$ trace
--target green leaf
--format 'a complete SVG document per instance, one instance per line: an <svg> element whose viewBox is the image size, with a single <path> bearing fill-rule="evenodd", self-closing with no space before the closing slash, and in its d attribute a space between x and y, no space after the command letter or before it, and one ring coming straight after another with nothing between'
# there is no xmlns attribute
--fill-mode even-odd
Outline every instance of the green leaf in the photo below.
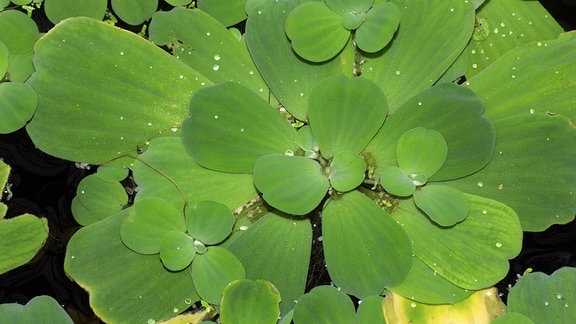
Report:
<svg viewBox="0 0 576 324"><path fill-rule="evenodd" d="M491 286L498 282L507 274L509 267L508 260L516 256L521 251L522 231L516 213L509 207L499 202L478 196L466 195L471 204L469 215L465 220L451 227L440 227L431 221L410 201L402 201L399 207L392 215L407 233L413 243L412 247L416 256L439 274L460 287L471 290L476 290ZM438 237L443 237L439 242Z"/></svg>
<svg viewBox="0 0 576 324"><path fill-rule="evenodd" d="M246 0L232 0L225 1L217 0L199 0L198 3L198 8L204 11L212 16L222 23L225 26L231 26L236 24L246 19L245 4Z"/></svg>
<svg viewBox="0 0 576 324"><path fill-rule="evenodd" d="M188 271L175 272L167 271L160 261L157 255L144 255L136 253L124 245L119 234L123 219L128 215L128 211L121 211L115 215L98 222L79 229L68 243L64 267L67 275L90 293L90 306L103 322L128 323L142 323L165 320L172 317L188 308L199 299Z"/></svg>
<svg viewBox="0 0 576 324"><path fill-rule="evenodd" d="M317 286L299 299L294 309L294 317L293 319L295 324L314 323L338 323L347 324L355 322L355 309L352 300L344 293L332 286Z"/></svg>
<svg viewBox="0 0 576 324"><path fill-rule="evenodd" d="M167 3L175 7L178 6L184 6L188 5L193 1L191 0L166 0Z"/></svg>
<svg viewBox="0 0 576 324"><path fill-rule="evenodd" d="M220 203L213 201L201 201L186 210L186 225L188 234L205 244L212 245L222 242L231 232L235 222L234 216L228 207Z"/></svg>
<svg viewBox="0 0 576 324"><path fill-rule="evenodd" d="M348 30L352 30L356 29L362 25L365 22L366 18L366 12L344 12L341 19L342 26Z"/></svg>
<svg viewBox="0 0 576 324"><path fill-rule="evenodd" d="M7 71L10 81L17 82L23 82L27 80L31 76L34 71L34 67L32 63L32 59L35 52L31 51L26 53L20 54L10 54L8 62L8 71Z"/></svg>
<svg viewBox="0 0 576 324"><path fill-rule="evenodd" d="M39 32L36 23L29 17L26 14L16 10L8 10L0 12L0 29L2 32L0 35L0 42L4 43L11 55L28 53L33 50L34 44L39 37Z"/></svg>
<svg viewBox="0 0 576 324"><path fill-rule="evenodd" d="M26 122L33 116L37 103L37 97L35 92L29 85L18 82L4 82L0 84L0 115L2 115L2 119L0 121L0 134L5 134L13 132L25 126Z"/></svg>
<svg viewBox="0 0 576 324"><path fill-rule="evenodd" d="M245 278L245 272L241 263L231 252L224 248L217 246L211 246L206 253L196 255L191 265L192 277L196 289L202 299L214 305L219 305L221 301L223 291L226 286L236 280Z"/></svg>
<svg viewBox="0 0 576 324"><path fill-rule="evenodd" d="M323 2L306 2L295 8L288 16L286 22L286 34L291 40L292 47L297 54L308 61L315 62L321 62L330 60L338 54L344 47L350 37L350 32L343 27L341 23L341 16L327 7Z"/></svg>
<svg viewBox="0 0 576 324"><path fill-rule="evenodd" d="M415 192L416 186L414 180L407 175L404 171L399 168L395 166L391 166L382 170L379 174L381 184L387 192L400 197L406 197L410 196Z"/></svg>
<svg viewBox="0 0 576 324"><path fill-rule="evenodd" d="M428 129L421 127L417 127L403 133L399 140L396 148L398 164L399 168L409 175L421 173L427 178L433 176L442 166L446 160L448 148L445 140L441 133L437 131Z"/></svg>
<svg viewBox="0 0 576 324"><path fill-rule="evenodd" d="M398 285L390 288L391 291L404 297L425 304L454 304L463 300L474 292L460 287L443 277L417 257L413 257L411 269L405 279Z"/></svg>
<svg viewBox="0 0 576 324"><path fill-rule="evenodd" d="M177 209L182 210L185 204L183 194L189 206L204 200L216 200L231 209L235 209L258 196L251 175L222 173L203 168L194 162L192 158L185 150L179 137L165 137L152 140L148 150L141 155L139 160L135 162L133 170L134 179L139 188L137 199L143 199L147 197L161 198L171 202Z"/></svg>
<svg viewBox="0 0 576 324"><path fill-rule="evenodd" d="M573 97L568 94L575 92L576 76L576 67L573 63L576 59L576 32L563 33L555 40L531 42L510 51L488 67L482 72L469 80L469 88L479 95L486 104L486 115L494 121L517 115L524 115L530 112L540 113L549 111L565 115L573 121L576 120L576 109L573 104ZM534 62L541 62L535 66Z"/></svg>
<svg viewBox="0 0 576 324"><path fill-rule="evenodd" d="M173 133L171 129L180 125L187 113L187 109L192 93L209 81L159 48L135 34L88 18L72 18L58 25L37 42L34 60L36 71L28 82L38 94L38 105L35 115L27 126L27 131L38 148L47 153L64 159L95 164L102 164L111 159L118 157L118 153L136 152L138 147L142 147L150 138Z"/></svg>
<svg viewBox="0 0 576 324"><path fill-rule="evenodd" d="M281 155L267 155L257 160L254 169L254 184L259 191L263 193L263 197L268 204L286 213L297 215L304 215L310 212L318 206L328 191L329 187L329 181L318 162L304 157Z"/></svg>
<svg viewBox="0 0 576 324"><path fill-rule="evenodd" d="M225 323L274 323L279 319L280 311L278 304L282 298L272 283L262 280L241 279L233 282L224 289L220 313L221 321Z"/></svg>
<svg viewBox="0 0 576 324"><path fill-rule="evenodd" d="M215 84L233 80L252 90L265 99L269 100L269 93L265 84L252 60L244 43L238 41L232 33L213 17L201 10L187 9L179 7L166 12L158 10L153 16L149 30L149 40L159 45L171 46L173 55L203 75ZM230 1L216 1L228 5Z"/></svg>
<svg viewBox="0 0 576 324"><path fill-rule="evenodd" d="M303 121L307 119L309 91L321 80L331 75L340 74L342 70L338 60L333 60L320 64L311 64L303 60L295 54L289 41L286 37L285 25L287 16L298 4L294 1L265 1L258 9L257 14L252 14L247 21L246 28L246 40L251 56L270 89L281 104L296 118ZM270 46L270 40L275 39L274 46ZM288 65L291 69L285 69Z"/></svg>
<svg viewBox="0 0 576 324"><path fill-rule="evenodd" d="M368 197L357 191L352 191L341 196L330 200L323 210L322 221L323 244L327 268L333 282L345 292L361 298L382 293L386 287L394 286L402 281L408 272L411 265L412 253L409 239L404 231L390 216Z"/></svg>
<svg viewBox="0 0 576 324"><path fill-rule="evenodd" d="M0 42L0 78L4 78L8 68L9 51L5 44L1 41Z"/></svg>
<svg viewBox="0 0 576 324"><path fill-rule="evenodd" d="M310 154L315 155L311 158L316 158L317 153L316 153L319 149L314 139L311 128L308 124L298 129L296 137L296 141L300 148L305 151L308 156Z"/></svg>
<svg viewBox="0 0 576 324"><path fill-rule="evenodd" d="M315 86L310 95L309 107L309 118L314 138L320 148L321 155L328 159L333 157L336 153L346 150L359 154L378 131L384 122L387 111L386 98L378 86L369 80L364 78L349 79L343 76L337 76L326 79Z"/></svg>
<svg viewBox="0 0 576 324"><path fill-rule="evenodd" d="M409 100L388 118L379 132L370 143L365 151L371 153L376 159L379 170L397 164L396 146L399 139L405 132L416 127L422 127L439 132L445 139L448 149L448 154L442 168L435 173L428 181L439 181L463 177L479 170L489 162L492 155L496 133L491 122L483 115L484 105L478 96L468 89L454 84L444 83L425 90ZM475 132L470 132L471 128Z"/></svg>
<svg viewBox="0 0 576 324"><path fill-rule="evenodd" d="M358 306L356 317L356 323L386 323L385 321L382 304L383 304L383 296L371 296L361 300L361 302Z"/></svg>
<svg viewBox="0 0 576 324"><path fill-rule="evenodd" d="M508 297L508 311L521 313L527 316L536 323L548 322L561 323L570 323L576 316L576 312L574 306L576 303L576 289L574 285L576 278L576 268L567 267L563 267L553 273L549 276L541 272L529 273L522 276L518 281L510 290Z"/></svg>
<svg viewBox="0 0 576 324"><path fill-rule="evenodd" d="M394 0L401 11L401 26L394 38L393 45L383 51L381 55L372 55L365 57L365 61L362 67L362 76L374 81L382 88L387 97L390 110L393 112L409 98L434 84L452 64L460 54L467 44L471 36L474 25L474 9L471 3L458 0L428 1L415 5L406 0Z"/></svg>
<svg viewBox="0 0 576 324"><path fill-rule="evenodd" d="M432 221L441 226L445 227L452 226L462 221L467 217L470 210L470 202L463 193L453 187L442 185L435 185L431 184L422 187L415 191L413 196L415 205L427 215Z"/></svg>
<svg viewBox="0 0 576 324"><path fill-rule="evenodd" d="M16 303L0 304L0 321L3 323L53 323L72 324L73 322L71 318L55 299L49 296L36 296L27 302L26 305L21 305Z"/></svg>
<svg viewBox="0 0 576 324"><path fill-rule="evenodd" d="M85 226L103 219L116 213L124 208L128 203L128 196L124 187L119 182L105 182L95 174L86 177L81 180L76 190L76 195L72 201L71 207L74 218L80 225Z"/></svg>
<svg viewBox="0 0 576 324"><path fill-rule="evenodd" d="M338 13L343 14L349 12L365 12L369 10L374 2L374 0L358 0L354 1L340 0L324 0L325 4L332 10Z"/></svg>
<svg viewBox="0 0 576 324"><path fill-rule="evenodd" d="M184 218L181 212L164 199L151 197L144 199L140 199L129 210L129 216L125 218L122 224L120 232L123 243L128 247L134 251L143 254L154 254L159 253L161 243L166 233L170 231L174 231L185 232Z"/></svg>
<svg viewBox="0 0 576 324"><path fill-rule="evenodd" d="M196 163L207 168L220 171L238 173L251 173L257 159L267 154L283 154L288 150L295 151L297 147L295 140L296 132L285 119L266 102L255 93L235 82L228 82L209 87L197 92L193 97L190 103L190 116L183 123L182 135L184 145L194 159Z"/></svg>
<svg viewBox="0 0 576 324"><path fill-rule="evenodd" d="M13 218L7 219L3 219L5 213L2 213L0 219L0 236L2 243L0 246L0 274L16 268L29 262L40 250L48 238L48 220L45 218L39 218L33 215L26 214Z"/></svg>
<svg viewBox="0 0 576 324"><path fill-rule="evenodd" d="M294 307L295 301L304 293L310 260L312 241L312 226L307 218L296 218L276 213L268 213L253 224L244 232L238 233L233 237L228 249L235 254L245 267L247 279L262 279L272 282L282 297L280 305L281 313L285 314Z"/></svg>
<svg viewBox="0 0 576 324"><path fill-rule="evenodd" d="M477 13L474 32L472 39L464 53L469 59L466 75L469 79L494 63L502 56L519 46L529 42L546 40L556 38L564 30L546 10L539 1L510 0L508 1L488 1L480 7ZM509 69L501 72L510 73Z"/></svg>
<svg viewBox="0 0 576 324"><path fill-rule="evenodd" d="M576 207L576 196L574 192L574 183L576 183L576 174L573 170L576 160L576 132L572 123L565 117L559 115L555 116L544 113L527 113L493 122L498 135L492 159L486 167L471 176L449 182L448 184L462 191L501 201L511 207L518 213L524 231L542 231L553 224L563 224L573 220Z"/></svg>
<svg viewBox="0 0 576 324"><path fill-rule="evenodd" d="M84 0L80 1L74 0L44 0L44 10L48 18L52 23L56 24L67 18L84 16L85 17L89 17L98 20L102 20L106 12L107 4L107 0Z"/></svg>
<svg viewBox="0 0 576 324"><path fill-rule="evenodd" d="M169 231L164 235L159 248L160 258L164 266L171 271L180 271L188 267L196 254L193 238L184 232L176 231Z"/></svg>
<svg viewBox="0 0 576 324"><path fill-rule="evenodd" d="M504 316L493 319L490 323L493 324L534 324L534 322L528 317L527 316L520 313L512 312L508 311Z"/></svg>
<svg viewBox="0 0 576 324"><path fill-rule="evenodd" d="M368 11L365 22L357 29L355 40L359 48L364 52L373 53L380 51L391 41L395 34L400 23L401 13L397 5L392 2L384 2L375 6Z"/></svg>
<svg viewBox="0 0 576 324"><path fill-rule="evenodd" d="M97 168L97 176L102 180L106 182L120 182L127 178L129 174L129 169L125 167L120 167L108 165L102 165Z"/></svg>
<svg viewBox="0 0 576 324"><path fill-rule="evenodd" d="M111 0L111 5L114 12L121 19L125 22L131 25L139 25L143 23L150 18L158 8L158 0Z"/></svg>
<svg viewBox="0 0 576 324"><path fill-rule="evenodd" d="M5 188L10 172L10 167L2 160L4 159L0 159L0 186L1 188ZM4 217L4 215L2 214L0 214L0 219Z"/></svg>
<svg viewBox="0 0 576 324"><path fill-rule="evenodd" d="M363 182L366 169L366 164L362 157L349 151L339 151L334 157L330 165L330 171L328 177L333 188L341 192L349 191L359 186Z"/></svg>

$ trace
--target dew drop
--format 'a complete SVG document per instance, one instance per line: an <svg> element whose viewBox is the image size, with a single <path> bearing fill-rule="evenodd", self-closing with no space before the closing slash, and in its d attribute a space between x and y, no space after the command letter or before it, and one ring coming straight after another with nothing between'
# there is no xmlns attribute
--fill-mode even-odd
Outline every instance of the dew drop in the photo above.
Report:
<svg viewBox="0 0 576 324"><path fill-rule="evenodd" d="M484 183L481 181L480 180L477 184L477 186L481 188L482 186L483 188Z"/></svg>
<svg viewBox="0 0 576 324"><path fill-rule="evenodd" d="M219 61L221 58L222 57L218 54L215 54L214 56L214 60Z"/></svg>
<svg viewBox="0 0 576 324"><path fill-rule="evenodd" d="M546 300L544 303L545 306L548 306L549 304L548 300L547 302Z"/></svg>
<svg viewBox="0 0 576 324"><path fill-rule="evenodd" d="M218 115L214 115L214 119L218 119L220 117Z"/></svg>
<svg viewBox="0 0 576 324"><path fill-rule="evenodd" d="M396 70L395 73L396 75L400 75L402 73L398 70Z"/></svg>
<svg viewBox="0 0 576 324"><path fill-rule="evenodd" d="M178 126L173 126L171 129L172 132L177 132L178 130Z"/></svg>
<svg viewBox="0 0 576 324"><path fill-rule="evenodd" d="M474 49L472 49L471 52L471 54L476 54L476 50Z"/></svg>
<svg viewBox="0 0 576 324"><path fill-rule="evenodd" d="M211 34L212 33L208 32L207 31L206 36L211 36Z"/></svg>
<svg viewBox="0 0 576 324"><path fill-rule="evenodd" d="M154 125L150 122L149 121L147 125L149 126L151 126Z"/></svg>
<svg viewBox="0 0 576 324"><path fill-rule="evenodd" d="M156 323L154 319L148 319L147 322L147 324L155 324Z"/></svg>
<svg viewBox="0 0 576 324"><path fill-rule="evenodd" d="M244 226L240 226L239 229L241 231L246 231L248 228L248 226L242 225Z"/></svg>
<svg viewBox="0 0 576 324"><path fill-rule="evenodd" d="M179 75L179 79L183 79L185 77L183 75Z"/></svg>
<svg viewBox="0 0 576 324"><path fill-rule="evenodd" d="M487 210L483 210L482 213L482 214L487 215L488 211Z"/></svg>
<svg viewBox="0 0 576 324"><path fill-rule="evenodd" d="M413 302L410 304L411 308L415 308L417 306L415 302Z"/></svg>
<svg viewBox="0 0 576 324"><path fill-rule="evenodd" d="M503 184L499 184L498 187L499 190L503 190L504 186Z"/></svg>
<svg viewBox="0 0 576 324"><path fill-rule="evenodd" d="M254 71L250 70L249 73L250 75L254 75Z"/></svg>
<svg viewBox="0 0 576 324"><path fill-rule="evenodd" d="M120 53L121 57L122 56L125 54L122 50Z"/></svg>
<svg viewBox="0 0 576 324"><path fill-rule="evenodd" d="M537 46L540 46L538 47L542 46L542 42L538 41L537 44Z"/></svg>
<svg viewBox="0 0 576 324"><path fill-rule="evenodd" d="M418 103L418 106L422 106L422 102L420 100Z"/></svg>
<svg viewBox="0 0 576 324"><path fill-rule="evenodd" d="M213 68L214 71L218 71L220 67L218 66L220 65L214 65Z"/></svg>
<svg viewBox="0 0 576 324"><path fill-rule="evenodd" d="M71 259L75 259L75 256L73 255L72 254Z"/></svg>
<svg viewBox="0 0 576 324"><path fill-rule="evenodd" d="M173 308L173 312L176 313L178 313L179 309L178 311L178 308Z"/></svg>
<svg viewBox="0 0 576 324"><path fill-rule="evenodd" d="M494 245L498 248L501 248L502 247L502 243L500 242L498 242Z"/></svg>
<svg viewBox="0 0 576 324"><path fill-rule="evenodd" d="M555 295L557 299L562 299L563 297L561 293L556 293Z"/></svg>
<svg viewBox="0 0 576 324"><path fill-rule="evenodd" d="M189 305L192 304L192 300L188 298L187 298L184 300L185 304Z"/></svg>
<svg viewBox="0 0 576 324"><path fill-rule="evenodd" d="M473 65L472 63L472 68L475 69L479 66L475 63Z"/></svg>
<svg viewBox="0 0 576 324"><path fill-rule="evenodd" d="M450 8L450 11L453 12L456 10L454 8Z"/></svg>
<svg viewBox="0 0 576 324"><path fill-rule="evenodd" d="M304 93L301 92L300 95L301 99L304 95Z"/></svg>

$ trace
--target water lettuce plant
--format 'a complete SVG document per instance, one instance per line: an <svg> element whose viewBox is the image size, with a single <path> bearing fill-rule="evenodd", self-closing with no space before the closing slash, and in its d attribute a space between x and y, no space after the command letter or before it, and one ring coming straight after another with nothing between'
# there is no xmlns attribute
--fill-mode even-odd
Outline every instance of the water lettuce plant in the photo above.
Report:
<svg viewBox="0 0 576 324"><path fill-rule="evenodd" d="M189 2L170 1L175 7L167 11L146 10L146 1L135 11L123 11L124 3L112 1L113 10L128 24L139 24L151 17L145 37L89 17L66 18L35 42L33 55L34 73L22 83L33 90L37 103L25 128L39 150L72 161L98 165L98 173L83 179L73 204L74 217L83 226L67 244L65 272L89 292L92 308L106 322L154 322L175 317L202 300L208 317L218 312L223 323L259 318L262 322L305 323L317 320L350 322L415 321L440 313L449 321L467 316L539 318L520 306L510 306L510 317L492 287L508 274L510 260L520 252L523 231L538 231L573 220L576 212L574 106L576 33L564 32L537 2L444 0L311 1L279 0L275 1L234 1L236 9L219 8L215 1L199 1L198 8L188 8ZM309 265L325 265L332 285L318 285L306 292ZM128 177L137 184L135 197L129 199L120 181ZM247 17L244 34L229 27ZM567 307L557 310L567 318L575 313ZM528 297L515 299L515 305L534 302ZM325 258L312 257L321 244ZM356 308L350 296L362 302ZM560 289L552 284L544 290Z"/></svg>

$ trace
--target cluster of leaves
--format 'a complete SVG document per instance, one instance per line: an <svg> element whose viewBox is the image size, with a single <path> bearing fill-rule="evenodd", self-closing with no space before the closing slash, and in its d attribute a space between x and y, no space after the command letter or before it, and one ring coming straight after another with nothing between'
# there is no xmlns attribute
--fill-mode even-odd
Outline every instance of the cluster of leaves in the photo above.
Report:
<svg viewBox="0 0 576 324"><path fill-rule="evenodd" d="M182 7L140 15L141 22L151 17L147 39L87 17L65 20L40 39L36 33L23 50L36 70L21 81L34 92L33 117L25 127L39 149L68 160L101 165L97 174L83 179L73 204L74 216L83 226L69 242L64 270L91 293L91 305L104 321L153 321L177 315L199 299L217 306L223 322L260 316L261 322L290 321L305 323L319 318L371 322L392 318L395 305L403 305L414 321L427 312L443 312L441 304L472 303L508 273L508 260L520 253L522 230L537 231L574 219L576 197L573 193L576 134L571 122L575 117L568 93L573 90L575 33L564 33L537 3L489 1L476 11L482 1L303 1L234 1L229 10L218 7L217 1L199 1L200 10ZM335 287L319 286L304 294L313 238L310 216L321 212L321 231L326 267ZM127 176L129 168L139 188L132 206L120 181ZM247 18L245 35L225 27ZM348 294L363 300L356 311ZM501 21L498 28L484 29L486 22ZM171 48L171 56L156 45ZM119 6L112 8L123 20ZM466 84L455 82L465 75ZM10 44L7 52L18 54ZM110 307L110 300L123 307Z"/></svg>

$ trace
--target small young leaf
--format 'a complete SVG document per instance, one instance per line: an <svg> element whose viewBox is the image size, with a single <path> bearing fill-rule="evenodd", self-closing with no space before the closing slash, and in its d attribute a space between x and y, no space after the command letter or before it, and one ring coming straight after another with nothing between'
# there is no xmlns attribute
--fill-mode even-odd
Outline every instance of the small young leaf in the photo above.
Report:
<svg viewBox="0 0 576 324"><path fill-rule="evenodd" d="M358 155L349 151L341 151L336 154L331 162L329 175L328 177L333 188L341 192L349 191L360 185L364 180L366 168L366 162Z"/></svg>
<svg viewBox="0 0 576 324"><path fill-rule="evenodd" d="M123 209L128 202L128 196L124 187L119 182L106 182L94 174L86 177L81 180L76 191L76 195L72 201L71 207L74 219L81 225L85 226L103 219L114 214Z"/></svg>
<svg viewBox="0 0 576 324"><path fill-rule="evenodd" d="M444 138L439 132L421 127L417 127L404 133L398 141L397 148L397 158L399 168L409 175L422 173L427 178L433 176L442 166L446 160L448 150L446 142Z"/></svg>
<svg viewBox="0 0 576 324"><path fill-rule="evenodd" d="M123 243L128 247L134 251L143 254L157 254L160 250L160 245L166 233L170 231L174 231L185 232L184 218L181 212L164 199L151 197L137 201L129 210L129 215L123 220L120 232Z"/></svg>
<svg viewBox="0 0 576 324"><path fill-rule="evenodd" d="M380 178L380 182L386 191L394 195L402 197L407 197L413 194L416 187L413 180L403 171L399 168L395 166L391 166L382 170L379 174Z"/></svg>
<svg viewBox="0 0 576 324"><path fill-rule="evenodd" d="M323 2L307 2L300 5L289 14L286 23L286 35L291 39L293 48L296 53L305 59L312 62L319 62L328 61L339 53L344 47L350 37L350 32L343 27L341 23L341 15L331 10Z"/></svg>
<svg viewBox="0 0 576 324"><path fill-rule="evenodd" d="M374 0L357 0L353 1L345 0L325 0L326 5L332 10L338 13L343 14L350 12L356 12L356 13L368 11L374 2Z"/></svg>
<svg viewBox="0 0 576 324"><path fill-rule="evenodd" d="M448 227L460 222L466 218L470 210L470 202L462 192L450 186L429 184L415 191L413 195L415 205L429 216L431 220L441 226Z"/></svg>
<svg viewBox="0 0 576 324"><path fill-rule="evenodd" d="M111 0L112 8L117 15L121 19L125 22L131 25L137 25L141 24L152 16L158 7L158 0Z"/></svg>
<svg viewBox="0 0 576 324"><path fill-rule="evenodd" d="M206 253L196 255L192 263L192 276L196 290L202 299L212 304L219 305L221 300L222 294L225 287L232 282L236 280L245 278L245 272L241 263L231 252L224 248L217 246L211 246Z"/></svg>
<svg viewBox="0 0 576 324"><path fill-rule="evenodd" d="M325 196L329 188L329 179L323 174L321 166L315 161L304 157L280 155L267 155L257 160L254 170L254 183L257 189L262 192L265 200L272 206L284 212L296 215L305 215L317 207Z"/></svg>
<svg viewBox="0 0 576 324"><path fill-rule="evenodd" d="M84 0L80 1L74 0L44 0L44 9L47 17L52 23L56 24L67 18L83 16L92 18L98 20L102 20L106 12L107 5L108 1L104 0Z"/></svg>
<svg viewBox="0 0 576 324"><path fill-rule="evenodd" d="M293 319L295 324L318 323L336 323L347 324L355 322L355 311L353 302L347 295L334 287L330 286L317 286L299 299L294 309L294 315Z"/></svg>
<svg viewBox="0 0 576 324"><path fill-rule="evenodd" d="M180 271L187 267L192 261L196 253L192 237L183 232L175 231L169 231L164 236L161 242L159 251L160 253L160 258L165 267L171 271Z"/></svg>
<svg viewBox="0 0 576 324"><path fill-rule="evenodd" d="M5 134L13 132L25 126L29 119L31 119L36 108L37 102L37 97L36 93L28 84L17 82L4 82L0 84L0 114L2 117L0 120L0 134Z"/></svg>
<svg viewBox="0 0 576 324"><path fill-rule="evenodd" d="M221 306L220 318L223 323L276 323L280 314L279 303L282 298L272 283L262 280L241 279L233 282L224 289Z"/></svg>
<svg viewBox="0 0 576 324"><path fill-rule="evenodd" d="M369 10L366 16L365 21L357 30L355 40L359 48L363 51L370 53L376 52L384 48L392 39L400 23L400 19L401 15L400 10L397 5L392 2L383 2L375 6Z"/></svg>
<svg viewBox="0 0 576 324"><path fill-rule="evenodd" d="M383 310L383 303L384 297L375 295L362 299L358 306L356 317L356 323L386 323L385 320Z"/></svg>
<svg viewBox="0 0 576 324"><path fill-rule="evenodd" d="M186 225L188 234L205 244L210 245L214 245L219 243L225 239L231 232L234 225L235 219L230 209L224 205L214 201L200 201L186 211Z"/></svg>

